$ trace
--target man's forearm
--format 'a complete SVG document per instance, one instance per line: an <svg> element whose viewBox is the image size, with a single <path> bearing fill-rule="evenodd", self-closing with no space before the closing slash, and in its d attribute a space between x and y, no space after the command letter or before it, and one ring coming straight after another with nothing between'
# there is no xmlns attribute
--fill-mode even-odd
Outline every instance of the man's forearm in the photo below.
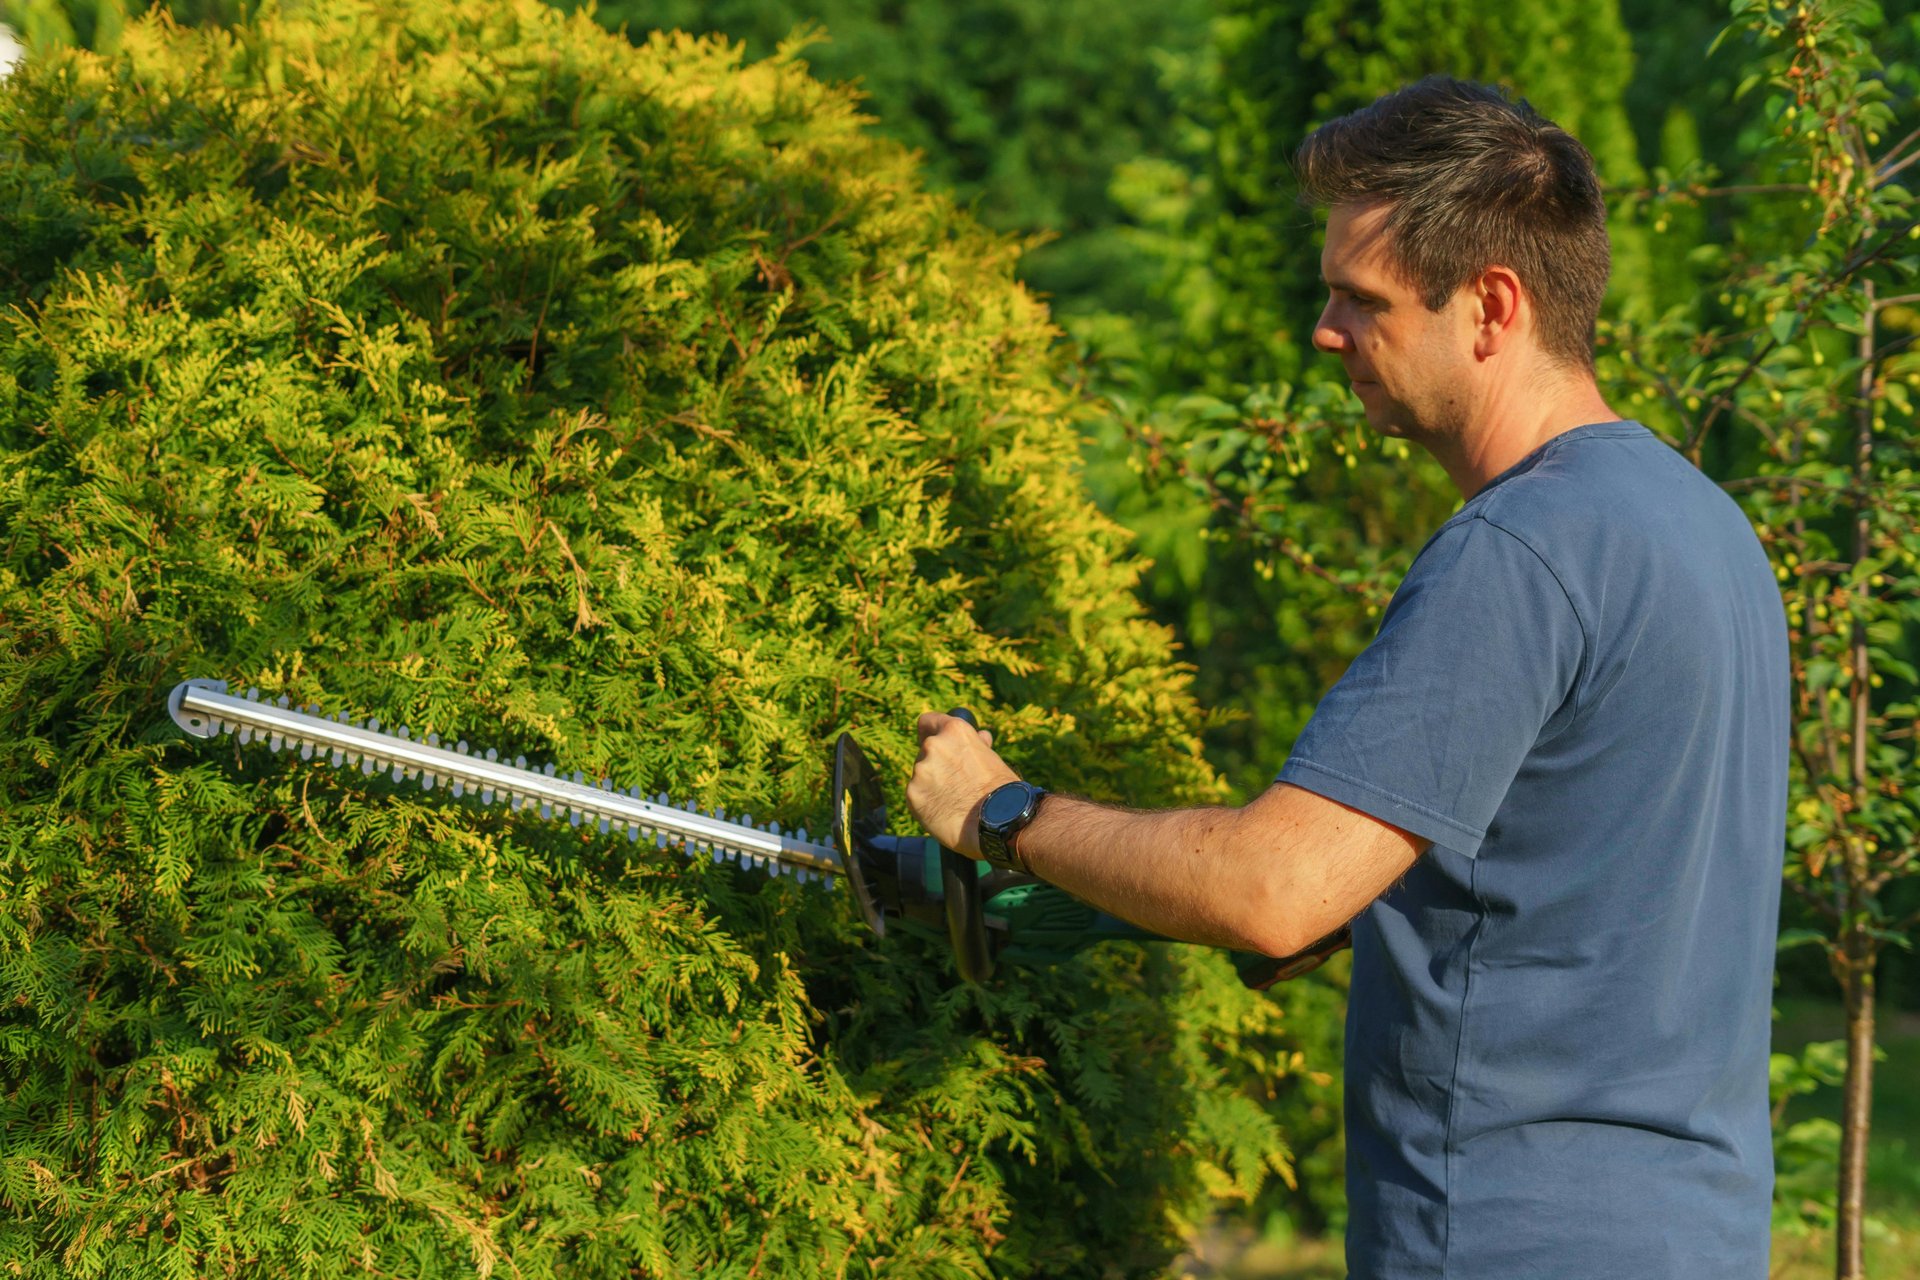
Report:
<svg viewBox="0 0 1920 1280"><path fill-rule="evenodd" d="M1066 796L1050 795L1040 805L1034 820L1018 834L1016 847L1036 875L1101 910L1170 938L1264 953L1275 944L1280 852L1267 841L1249 841L1242 810L1216 807L1139 813Z"/></svg>
<svg viewBox="0 0 1920 1280"><path fill-rule="evenodd" d="M1384 891L1427 849L1430 841L1343 804L1286 783L1276 783L1244 807L1137 812L1052 794L1041 801L1033 821L1017 833L1015 847L1037 875L1097 908L1168 937L1283 957L1300 952L1344 925ZM1019 776L991 750L987 735L961 720L928 711L918 717L921 751L907 789L908 806L925 829L954 849L979 857L978 824L986 796Z"/></svg>

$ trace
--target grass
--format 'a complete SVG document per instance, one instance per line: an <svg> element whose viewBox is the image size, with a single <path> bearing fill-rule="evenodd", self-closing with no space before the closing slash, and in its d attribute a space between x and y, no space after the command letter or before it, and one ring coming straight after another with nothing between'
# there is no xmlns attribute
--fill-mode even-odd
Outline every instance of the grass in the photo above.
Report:
<svg viewBox="0 0 1920 1280"><path fill-rule="evenodd" d="M1868 1208L1870 1218L1865 1243L1866 1271L1875 1280L1920 1280L1920 1014L1885 1011L1877 1031L1885 1059L1876 1065L1873 1118L1869 1149ZM1221 1222L1170 1274L1195 1280L1345 1280L1344 1253L1338 1239L1291 1238L1283 1234L1262 1237L1245 1225ZM1834 1274L1834 1246L1830 1231L1776 1231L1769 1280L1824 1280ZM1811 1041L1841 1039L1844 1019L1837 1003L1786 999L1780 1000L1773 1044L1777 1051L1795 1052ZM1839 1120L1840 1090L1832 1087L1794 1101L1788 1111L1788 1122L1819 1116Z"/></svg>

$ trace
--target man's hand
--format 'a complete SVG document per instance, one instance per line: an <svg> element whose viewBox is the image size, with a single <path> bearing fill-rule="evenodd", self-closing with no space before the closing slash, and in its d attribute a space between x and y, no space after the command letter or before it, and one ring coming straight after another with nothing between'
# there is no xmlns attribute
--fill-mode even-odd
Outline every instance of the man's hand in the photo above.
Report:
<svg viewBox="0 0 1920 1280"><path fill-rule="evenodd" d="M919 717L920 753L906 792L909 809L925 830L945 846L972 858L979 858L978 831L979 811L987 795L1002 784L1019 778L991 749L991 733L974 729L960 719L929 711Z"/></svg>

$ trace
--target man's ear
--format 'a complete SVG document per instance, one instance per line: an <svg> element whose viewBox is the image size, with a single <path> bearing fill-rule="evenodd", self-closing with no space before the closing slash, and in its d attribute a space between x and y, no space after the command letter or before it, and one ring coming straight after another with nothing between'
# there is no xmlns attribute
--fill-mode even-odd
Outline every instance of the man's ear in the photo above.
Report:
<svg viewBox="0 0 1920 1280"><path fill-rule="evenodd" d="M1485 359L1497 354L1508 346L1523 328L1531 328L1531 300L1515 272L1510 268L1497 264L1488 267L1471 285L1475 310L1476 331L1474 349L1476 358Z"/></svg>

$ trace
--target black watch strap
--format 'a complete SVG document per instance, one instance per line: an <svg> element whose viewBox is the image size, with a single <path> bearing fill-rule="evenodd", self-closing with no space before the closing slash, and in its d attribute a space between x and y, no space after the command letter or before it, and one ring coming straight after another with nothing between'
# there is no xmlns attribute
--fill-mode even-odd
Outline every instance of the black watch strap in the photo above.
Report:
<svg viewBox="0 0 1920 1280"><path fill-rule="evenodd" d="M983 803L978 830L978 842L983 859L995 868L1027 875L1032 874L1024 859L1019 855L1016 842L1019 834L1035 817L1040 800L1050 793L1025 781L1013 781L996 788Z"/></svg>

